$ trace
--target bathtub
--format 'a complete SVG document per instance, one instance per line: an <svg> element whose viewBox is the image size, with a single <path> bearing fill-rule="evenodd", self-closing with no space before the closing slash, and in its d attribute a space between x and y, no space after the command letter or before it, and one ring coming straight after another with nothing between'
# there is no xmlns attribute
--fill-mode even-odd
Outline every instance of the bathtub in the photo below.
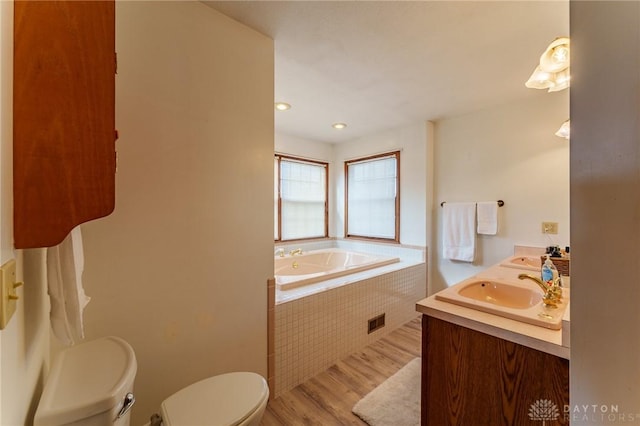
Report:
<svg viewBox="0 0 640 426"><path fill-rule="evenodd" d="M281 257L275 256L274 267L276 286L279 290L286 290L338 277L399 262L399 257L381 256L334 248L319 250L309 251L299 255Z"/></svg>

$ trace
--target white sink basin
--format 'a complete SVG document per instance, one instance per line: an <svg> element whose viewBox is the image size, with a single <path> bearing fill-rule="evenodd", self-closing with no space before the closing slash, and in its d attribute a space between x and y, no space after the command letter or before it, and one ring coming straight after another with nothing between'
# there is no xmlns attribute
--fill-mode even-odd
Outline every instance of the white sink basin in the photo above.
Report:
<svg viewBox="0 0 640 426"><path fill-rule="evenodd" d="M535 284L526 281L518 282L511 282L492 280L485 280L473 277L436 294L435 298L439 300L515 320L526 323L551 329L560 329L562 325L562 316L569 300L565 300L556 308L545 308L542 302L543 293Z"/></svg>
<svg viewBox="0 0 640 426"><path fill-rule="evenodd" d="M541 258L538 256L513 256L500 263L500 266L527 270L534 271L540 271L542 263L541 262Z"/></svg>
<svg viewBox="0 0 640 426"><path fill-rule="evenodd" d="M458 294L463 297L492 304L497 306L518 309L528 309L540 303L542 299L542 292L534 289L524 288L498 282L481 280L472 282L459 289Z"/></svg>

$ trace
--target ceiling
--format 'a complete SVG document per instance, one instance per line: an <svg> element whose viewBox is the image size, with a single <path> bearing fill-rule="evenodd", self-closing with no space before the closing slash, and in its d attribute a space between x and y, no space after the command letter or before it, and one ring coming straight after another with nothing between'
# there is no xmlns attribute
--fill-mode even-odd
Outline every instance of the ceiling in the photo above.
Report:
<svg viewBox="0 0 640 426"><path fill-rule="evenodd" d="M335 143L349 141L407 124L456 116L531 96L540 96L542 91L525 88L524 83L532 72L540 55L554 38L569 35L569 2L563 1L296 1L203 1L207 5L272 38L275 42L275 100L293 105L288 112L275 111L276 132L316 141ZM347 129L337 130L330 126L337 121L347 123Z"/></svg>

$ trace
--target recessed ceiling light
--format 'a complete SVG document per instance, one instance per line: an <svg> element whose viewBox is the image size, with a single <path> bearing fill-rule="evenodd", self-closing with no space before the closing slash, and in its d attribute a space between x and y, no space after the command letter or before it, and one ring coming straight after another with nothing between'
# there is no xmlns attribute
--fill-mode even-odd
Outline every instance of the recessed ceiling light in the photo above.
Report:
<svg viewBox="0 0 640 426"><path fill-rule="evenodd" d="M343 123L335 123L331 126L335 129L343 129L347 127L347 124Z"/></svg>
<svg viewBox="0 0 640 426"><path fill-rule="evenodd" d="M283 102L276 102L275 104L275 108L280 111L285 111L290 109L291 107L291 105L287 103Z"/></svg>

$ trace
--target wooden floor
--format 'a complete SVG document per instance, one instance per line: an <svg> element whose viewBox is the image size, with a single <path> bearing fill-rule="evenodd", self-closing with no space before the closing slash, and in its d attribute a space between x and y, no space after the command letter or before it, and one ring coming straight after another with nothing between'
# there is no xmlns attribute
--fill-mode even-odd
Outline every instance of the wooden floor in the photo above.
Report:
<svg viewBox="0 0 640 426"><path fill-rule="evenodd" d="M325 426L340 425L367 425L351 412L352 407L363 397L413 359L421 354L421 319L416 318L365 348L332 366L328 369L274 400L269 402L261 423L266 426L275 425L321 425Z"/></svg>

